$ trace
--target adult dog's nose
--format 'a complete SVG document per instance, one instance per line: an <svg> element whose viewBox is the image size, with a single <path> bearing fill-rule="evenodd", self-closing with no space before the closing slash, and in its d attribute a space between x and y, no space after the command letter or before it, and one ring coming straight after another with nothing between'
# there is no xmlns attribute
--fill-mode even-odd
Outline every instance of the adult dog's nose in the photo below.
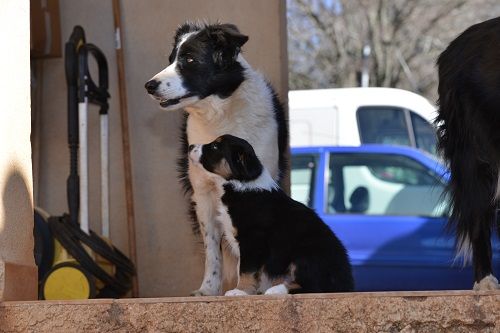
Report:
<svg viewBox="0 0 500 333"><path fill-rule="evenodd" d="M149 94L153 94L156 92L156 88L159 86L160 82L154 79L150 80L151 81L146 82L145 87L147 91Z"/></svg>
<svg viewBox="0 0 500 333"><path fill-rule="evenodd" d="M191 144L193 145L189 145L188 149L190 153L195 147L195 145Z"/></svg>

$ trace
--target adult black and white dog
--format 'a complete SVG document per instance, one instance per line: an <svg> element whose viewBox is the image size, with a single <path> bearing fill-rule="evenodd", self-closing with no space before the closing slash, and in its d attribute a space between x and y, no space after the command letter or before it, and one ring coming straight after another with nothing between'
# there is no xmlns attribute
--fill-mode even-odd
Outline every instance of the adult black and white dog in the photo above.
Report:
<svg viewBox="0 0 500 333"><path fill-rule="evenodd" d="M252 147L246 140L230 135L224 135L209 144L189 145L189 156L194 165L213 177L213 182L222 182L217 218L223 230L223 235L230 247L240 258L240 277L236 289L230 290L225 295L240 295L255 294L261 292L267 294L285 294L289 292L340 292L353 290L353 281L351 268L345 248L337 237L312 209L292 199L281 190L265 167L261 164Z"/></svg>
<svg viewBox="0 0 500 333"><path fill-rule="evenodd" d="M222 231L215 221L216 213L214 196L217 191L217 185L199 168L193 168L188 159L188 144L193 143L208 143L223 134L229 133L246 139L253 145L258 156L270 173L273 179L279 182L286 173L287 163L288 130L284 110L270 84L246 62L240 52L241 47L247 42L248 37L240 33L237 27L231 24L196 24L186 23L178 28L175 35L173 49L169 58L170 65L153 77L145 86L149 94L158 101L163 109L168 110L184 109L187 115L182 130L182 140L181 157L179 163L180 175L187 193L191 195L192 205L192 216L203 238L205 246L205 270L202 286L191 295L221 295L222 267L221 239Z"/></svg>
<svg viewBox="0 0 500 333"><path fill-rule="evenodd" d="M449 186L452 208L450 227L456 229L459 253L469 260L472 255L474 270L474 290L490 290L499 288L498 280L492 275L492 251L490 239L492 230L500 228L495 222L496 214L500 200L500 17L473 26L467 29L451 43L438 59L439 75L439 111L437 119L439 146L449 164L451 175Z"/></svg>

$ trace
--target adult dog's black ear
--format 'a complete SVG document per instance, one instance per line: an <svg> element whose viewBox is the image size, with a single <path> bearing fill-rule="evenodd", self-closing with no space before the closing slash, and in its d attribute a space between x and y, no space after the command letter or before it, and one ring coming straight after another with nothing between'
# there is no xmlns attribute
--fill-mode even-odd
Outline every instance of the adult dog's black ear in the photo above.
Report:
<svg viewBox="0 0 500 333"><path fill-rule="evenodd" d="M213 56L214 62L222 68L226 68L235 62L242 46L248 41L249 37L240 33L237 27L232 24L220 24L213 28L210 34L215 43L215 48Z"/></svg>
<svg viewBox="0 0 500 333"><path fill-rule="evenodd" d="M230 164L231 169L233 174L233 178L238 180L245 181L250 181L255 179L259 177L263 169L262 165L253 150L249 151L244 149L240 149L232 152Z"/></svg>

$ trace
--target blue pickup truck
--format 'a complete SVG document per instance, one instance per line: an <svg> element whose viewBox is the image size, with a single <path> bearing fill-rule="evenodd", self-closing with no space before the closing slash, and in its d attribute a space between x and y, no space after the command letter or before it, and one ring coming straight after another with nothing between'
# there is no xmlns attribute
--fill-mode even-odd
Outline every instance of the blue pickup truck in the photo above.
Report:
<svg viewBox="0 0 500 333"><path fill-rule="evenodd" d="M443 190L450 176L446 168L432 156L412 148L386 145L366 145L357 147L312 147L292 148L291 171L291 189L292 197L314 209L343 242L350 256L357 291L472 289L473 275L470 266L464 267L462 259L455 257L455 245L453 236L445 230L449 210ZM496 237L493 241L494 270L500 273L500 245Z"/></svg>

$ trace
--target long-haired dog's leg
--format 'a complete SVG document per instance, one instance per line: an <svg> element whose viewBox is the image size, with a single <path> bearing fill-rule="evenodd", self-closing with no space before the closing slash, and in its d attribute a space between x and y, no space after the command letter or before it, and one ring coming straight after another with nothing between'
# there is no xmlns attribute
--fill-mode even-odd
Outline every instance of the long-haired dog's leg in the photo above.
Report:
<svg viewBox="0 0 500 333"><path fill-rule="evenodd" d="M452 118L440 126L441 132L440 143L445 156L449 162L451 177L448 187L452 206L452 212L449 222L449 227L456 231L459 256L463 256L466 262L472 257L474 272L474 290L490 290L499 288L498 282L492 274L492 262L491 233L496 211L495 196L497 180L497 173L490 158L480 147L484 148L487 144L477 140L481 137L465 127L463 123L457 125L458 118ZM454 112L467 113L470 109L459 109L468 103L464 103L454 108ZM441 116L445 115L446 110L442 107Z"/></svg>
<svg viewBox="0 0 500 333"><path fill-rule="evenodd" d="M492 266L491 268L492 254L491 245L490 241L484 241L484 239L490 239L491 233L489 228L487 229L478 231L478 237L474 240L472 240L473 257L475 281L473 289L476 290L494 290L499 289L498 281L492 274ZM485 233L482 236L481 233Z"/></svg>

